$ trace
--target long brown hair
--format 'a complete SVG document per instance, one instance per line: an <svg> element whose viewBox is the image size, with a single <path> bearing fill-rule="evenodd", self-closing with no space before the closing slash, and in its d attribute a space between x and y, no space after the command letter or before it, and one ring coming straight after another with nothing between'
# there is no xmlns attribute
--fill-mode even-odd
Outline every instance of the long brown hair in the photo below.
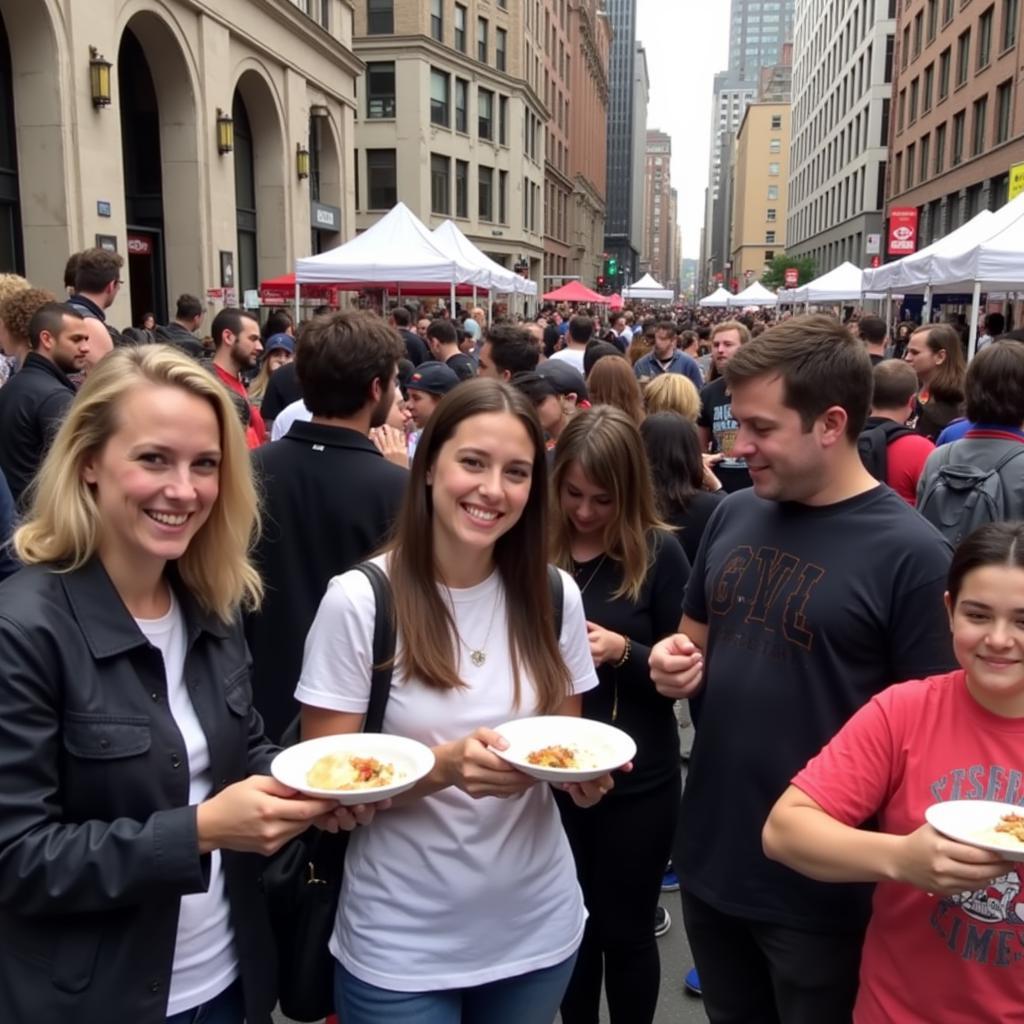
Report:
<svg viewBox="0 0 1024 1024"><path fill-rule="evenodd" d="M622 564L623 582L613 596L637 600L650 566L652 532L668 528L659 520L647 457L638 427L624 412L612 406L597 406L576 413L559 437L552 476L553 500L556 506L552 539L552 556L556 564L568 570L572 565L571 545L572 526L561 505L562 484L570 467L576 463L587 478L611 496L615 510L603 536L603 549L609 558Z"/></svg>
<svg viewBox="0 0 1024 1024"><path fill-rule="evenodd" d="M457 631L451 610L439 591L433 539L434 510L428 477L441 449L464 420L487 413L510 413L522 423L534 448L533 471L529 497L519 521L495 543L494 560L504 586L516 708L521 700L521 674L524 670L535 686L539 712L554 713L569 695L571 679L552 625L554 618L546 567L548 483L544 435L532 404L512 386L496 380L479 378L461 384L440 401L420 439L388 558L394 598L396 623L403 640L399 666L402 673L437 689L461 689L466 685L458 676Z"/></svg>
<svg viewBox="0 0 1024 1024"><path fill-rule="evenodd" d="M924 326L912 331L912 337L921 334L925 334L925 342L934 354L944 351L946 357L938 366L925 388L931 400L953 405L958 405L964 402L965 392L966 365L959 333L952 325L939 323Z"/></svg>
<svg viewBox="0 0 1024 1024"><path fill-rule="evenodd" d="M609 405L619 408L629 416L638 427L645 416L643 399L639 384L632 366L624 357L618 356L602 358L594 365L587 379L588 391L592 405Z"/></svg>

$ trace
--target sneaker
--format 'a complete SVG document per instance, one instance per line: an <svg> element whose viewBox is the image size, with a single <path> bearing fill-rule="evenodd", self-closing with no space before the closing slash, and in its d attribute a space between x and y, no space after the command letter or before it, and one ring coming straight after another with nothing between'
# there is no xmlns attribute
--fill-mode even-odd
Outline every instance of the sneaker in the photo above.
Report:
<svg viewBox="0 0 1024 1024"><path fill-rule="evenodd" d="M661 892L677 892L680 888L679 880L673 868L670 864L665 871L661 885Z"/></svg>
<svg viewBox="0 0 1024 1024"><path fill-rule="evenodd" d="M671 918L668 911L664 907L658 906L655 912L654 933L656 937L660 937L666 934L671 928Z"/></svg>
<svg viewBox="0 0 1024 1024"><path fill-rule="evenodd" d="M696 967L689 970L685 976L683 986L685 991L697 997L701 997L702 991L699 977Z"/></svg>

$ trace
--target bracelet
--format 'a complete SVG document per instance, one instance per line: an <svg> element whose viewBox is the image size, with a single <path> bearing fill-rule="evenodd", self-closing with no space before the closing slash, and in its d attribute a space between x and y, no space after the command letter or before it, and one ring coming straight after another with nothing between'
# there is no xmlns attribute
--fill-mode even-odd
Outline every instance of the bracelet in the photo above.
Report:
<svg viewBox="0 0 1024 1024"><path fill-rule="evenodd" d="M619 661L612 666L617 669L622 667L630 657L631 651L631 641L629 637L624 635L624 649L623 654Z"/></svg>

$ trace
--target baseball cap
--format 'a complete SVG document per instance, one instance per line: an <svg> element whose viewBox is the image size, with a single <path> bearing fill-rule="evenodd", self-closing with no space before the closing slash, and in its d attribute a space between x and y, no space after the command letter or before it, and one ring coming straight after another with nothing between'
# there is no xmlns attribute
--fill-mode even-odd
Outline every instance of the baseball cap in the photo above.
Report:
<svg viewBox="0 0 1024 1024"><path fill-rule="evenodd" d="M264 353L267 354L275 350L283 350L293 355L294 353L294 339L286 333L275 333L268 338L264 345Z"/></svg>
<svg viewBox="0 0 1024 1024"><path fill-rule="evenodd" d="M536 369L537 374L550 381L559 395L576 394L578 402L588 400L589 396L585 380L581 373L564 360L548 360L539 364Z"/></svg>
<svg viewBox="0 0 1024 1024"><path fill-rule="evenodd" d="M459 383L459 378L455 372L445 364L438 361L427 361L416 366L406 385L407 390L415 390L443 397Z"/></svg>

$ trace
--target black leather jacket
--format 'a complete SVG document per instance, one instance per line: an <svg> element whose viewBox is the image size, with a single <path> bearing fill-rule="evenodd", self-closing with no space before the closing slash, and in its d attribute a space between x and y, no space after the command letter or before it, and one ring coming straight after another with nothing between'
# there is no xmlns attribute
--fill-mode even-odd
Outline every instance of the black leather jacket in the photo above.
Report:
<svg viewBox="0 0 1024 1024"><path fill-rule="evenodd" d="M140 632L96 558L80 570L62 574L43 566L27 567L0 587L0 1022L164 1024L180 900L208 886L209 858L198 853L195 807L190 807L186 749L169 709L162 657ZM262 722L252 706L248 656L241 628L204 613L179 583L173 581L187 624L186 682L209 745L215 792L253 773L265 773L276 750L264 737ZM223 851L223 869L245 994L247 1024L269 1024L276 988L274 953L259 881L263 858Z"/></svg>

